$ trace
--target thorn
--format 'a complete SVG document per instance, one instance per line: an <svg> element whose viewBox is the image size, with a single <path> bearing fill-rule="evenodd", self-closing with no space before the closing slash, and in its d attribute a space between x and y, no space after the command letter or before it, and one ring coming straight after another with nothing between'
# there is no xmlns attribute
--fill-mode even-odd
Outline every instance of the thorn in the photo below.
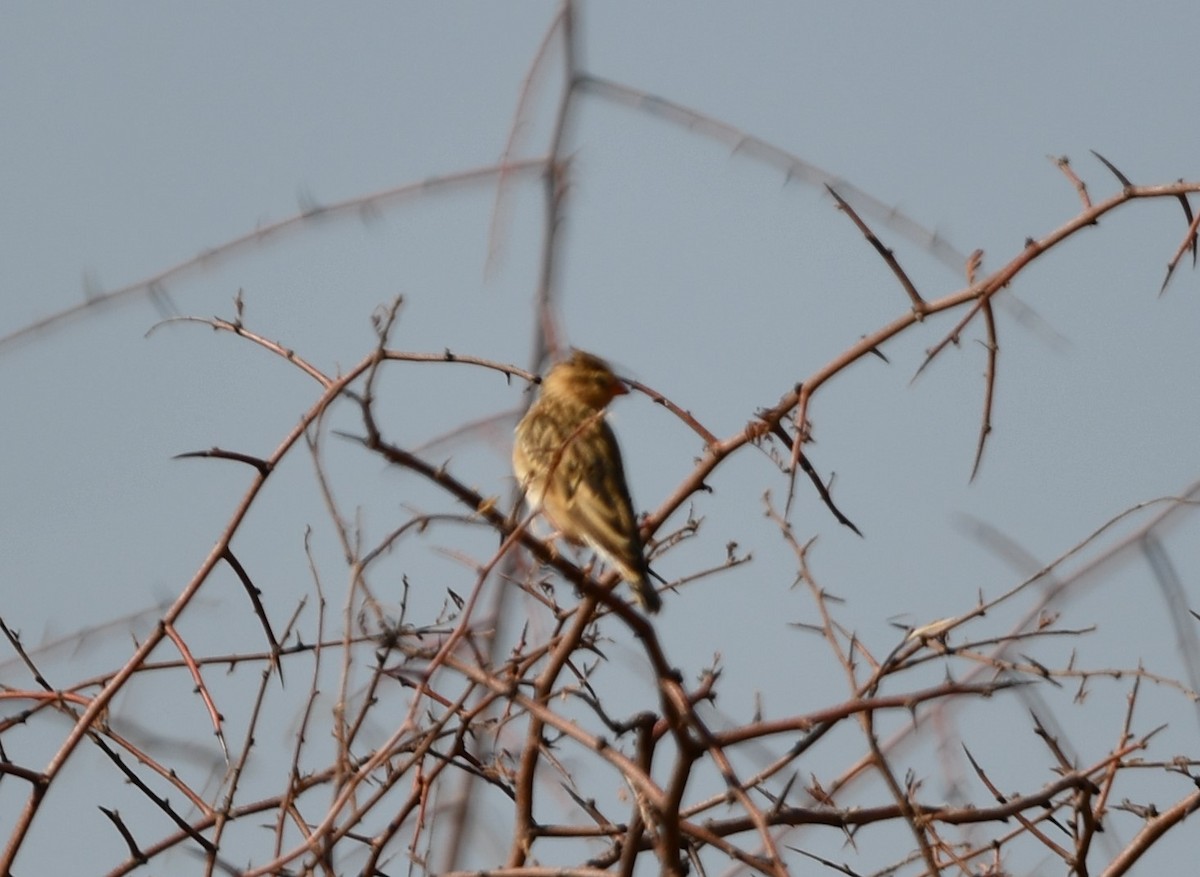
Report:
<svg viewBox="0 0 1200 877"><path fill-rule="evenodd" d="M1125 188L1132 188L1134 184L1107 159L1095 150L1089 150L1095 157L1104 164L1107 169L1118 179Z"/></svg>

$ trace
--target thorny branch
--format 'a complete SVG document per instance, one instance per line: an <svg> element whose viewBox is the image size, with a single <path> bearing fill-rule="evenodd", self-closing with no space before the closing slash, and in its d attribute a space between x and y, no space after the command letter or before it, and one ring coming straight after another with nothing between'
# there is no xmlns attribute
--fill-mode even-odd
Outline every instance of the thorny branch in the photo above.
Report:
<svg viewBox="0 0 1200 877"><path fill-rule="evenodd" d="M269 455L215 447L180 457L243 463L249 483L207 557L122 665L58 689L10 626L0 625L29 682L0 689L0 779L24 792L0 866L9 874L49 796L85 743L102 753L136 805L101 808L127 857L109 873L133 873L181 849L202 857L207 871L243 874L392 872L513 875L632 873L637 866L677 875L730 866L783 877L813 858L850 874L828 851L870 825L907 837L863 865L890 873L1003 873L1005 858L1052 855L1067 873L1122 875L1199 806L1197 756L1154 751L1158 731L1136 727L1144 687L1194 701L1194 688L1143 667L1085 667L1026 655L1034 642L1095 637L1095 628L1060 626L1050 606L1079 591L1091 570L1137 546L1168 579L1156 531L1196 493L1164 499L1165 511L1089 566L1064 573L1065 562L1138 509L1115 518L1007 592L959 608L953 617L907 630L896 644L867 642L856 634L847 610L822 584L788 514L797 471L804 470L835 520L854 528L802 447L813 438L809 407L850 365L940 312L960 314L955 327L928 350L926 365L979 322L986 354L983 412L972 476L984 458L999 371L996 299L1031 265L1108 213L1140 200L1178 200L1188 223L1168 266L1168 282L1200 227L1189 201L1200 183L1137 186L1100 155L1122 189L1097 203L1065 157L1056 161L1081 201L1080 213L979 278L980 254L964 260L948 243L792 153L681 105L587 73L580 55L574 6L564 2L536 52L500 163L298 213L204 254L1 337L0 347L105 303L138 294L166 296L167 283L321 215L348 215L487 179L497 184L489 260L502 233L507 189L515 175L540 174L545 212L530 369L467 353L402 350L390 345L401 312L398 298L376 319L377 345L347 371L333 376L289 346L245 327L239 298L234 319L185 318L257 345L313 381L314 397ZM569 212L571 120L596 96L686 127L809 183L821 183L892 271L908 307L801 380L782 375L773 400L745 400L745 426L722 437L687 406L634 380L629 382L702 441L699 459L641 524L650 541L736 456L766 445L787 470L788 501L780 512L767 500L767 519L795 556L794 584L803 586L819 621L796 626L819 641L845 676L847 692L841 703L789 705L781 716L736 716L723 728L710 715L723 680L715 662L694 686L676 665L677 643L626 602L613 572L585 563L534 532L517 499L493 496L388 430L376 384L391 369L465 369L483 379L529 382L563 341L557 321L562 223ZM932 779L905 768L915 740L947 733L948 721L1012 716L1026 690L1115 686L1134 679L1108 751L1082 757L1036 714L1026 722L1052 763L1040 781L997 775L998 758L962 745L975 785L940 796ZM342 553L347 581L338 630L324 598L330 587L304 536L314 610L275 604L231 547L287 457L301 444L310 452L323 507ZM219 743L239 747L197 770L154 757L110 716L117 697L159 677L189 679ZM374 542L341 502L326 447L348 436L354 453L384 461L420 479L446 506L416 511ZM486 550L466 538L450 552L466 571L447 580L442 611L412 621L404 574L399 606L385 604L373 582L390 574L393 556L442 527L493 537ZM230 655L198 652L187 625L200 595L226 566L239 581L257 632L254 644ZM884 240L890 231L968 267L964 289L923 297ZM562 48L561 92L545 157L518 159L519 133L553 47ZM44 767L13 758L22 727L68 727ZM1184 781L1165 805L1113 798L1146 770ZM696 582L749 562L730 545L725 562L684 570L671 584L680 619ZM259 670L251 703L238 703L214 683L217 668ZM262 741L284 729L292 736L285 771L262 782ZM657 548L668 556L692 539L719 539L690 514ZM1039 585L1044 587L1013 625L999 634L984 624ZM628 641L647 691L634 691L613 654ZM1132 825L1133 838L1101 857L1096 839ZM264 827L269 839L249 858L236 835ZM487 823L512 833L483 844L473 826ZM331 425L345 408L361 427L351 435ZM767 654L757 673L780 673L787 660ZM167 819L168 827L130 815L139 806ZM149 659L169 639L179 658ZM282 686L285 663L307 684ZM881 219L884 232L872 230L861 213ZM290 696L294 717L274 704ZM291 618L278 636L272 619ZM637 703L628 716L614 704Z"/></svg>

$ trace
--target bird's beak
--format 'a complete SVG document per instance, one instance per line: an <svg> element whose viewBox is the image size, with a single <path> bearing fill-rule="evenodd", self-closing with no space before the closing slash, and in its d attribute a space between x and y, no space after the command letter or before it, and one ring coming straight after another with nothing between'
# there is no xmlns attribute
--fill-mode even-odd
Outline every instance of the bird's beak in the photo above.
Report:
<svg viewBox="0 0 1200 877"><path fill-rule="evenodd" d="M630 393L630 388L625 382L619 379L614 379L612 387L612 392L614 396L625 395Z"/></svg>

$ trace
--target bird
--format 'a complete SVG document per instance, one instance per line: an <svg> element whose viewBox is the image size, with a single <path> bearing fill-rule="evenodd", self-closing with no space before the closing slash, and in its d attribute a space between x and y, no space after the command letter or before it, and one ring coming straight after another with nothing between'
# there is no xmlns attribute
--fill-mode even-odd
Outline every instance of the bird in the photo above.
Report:
<svg viewBox="0 0 1200 877"><path fill-rule="evenodd" d="M658 613L662 601L653 586L616 436L605 419L605 408L616 397L630 391L601 357L575 349L569 357L552 367L543 380L539 396L516 427L512 466L532 509L547 518L562 536L577 544L586 544L611 564L631 587L640 605L649 613Z"/></svg>

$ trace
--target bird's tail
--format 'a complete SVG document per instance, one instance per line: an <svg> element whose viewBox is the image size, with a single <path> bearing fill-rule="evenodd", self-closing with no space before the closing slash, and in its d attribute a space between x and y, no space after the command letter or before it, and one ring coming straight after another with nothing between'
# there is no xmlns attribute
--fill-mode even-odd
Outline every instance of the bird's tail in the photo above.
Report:
<svg viewBox="0 0 1200 877"><path fill-rule="evenodd" d="M633 592L638 602L646 612L653 614L658 613L662 606L661 599L647 575L643 574L638 578L630 581Z"/></svg>

